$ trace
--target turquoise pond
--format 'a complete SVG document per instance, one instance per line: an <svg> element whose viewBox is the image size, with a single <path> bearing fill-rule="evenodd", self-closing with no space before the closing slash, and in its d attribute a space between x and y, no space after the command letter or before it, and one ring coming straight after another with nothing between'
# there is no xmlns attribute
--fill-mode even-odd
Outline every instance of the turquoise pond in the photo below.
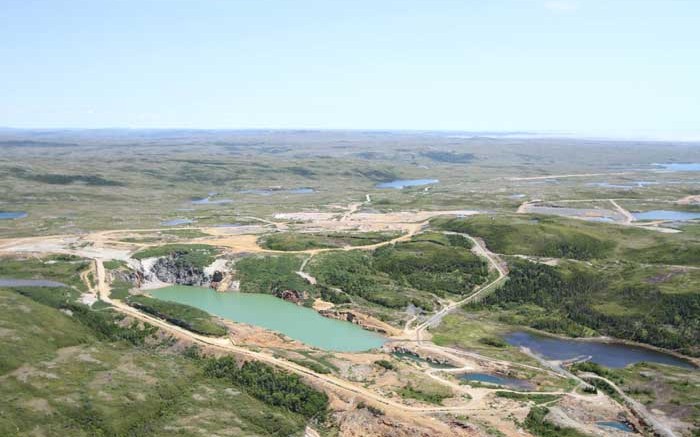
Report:
<svg viewBox="0 0 700 437"><path fill-rule="evenodd" d="M383 336L366 330L354 324L324 317L312 309L297 305L266 294L242 293L220 293L208 288L185 286L171 286L165 288L149 291L151 295L156 298L192 306L229 320L258 326L280 333L313 347L327 350L347 352L358 352L380 347L386 340Z"/></svg>

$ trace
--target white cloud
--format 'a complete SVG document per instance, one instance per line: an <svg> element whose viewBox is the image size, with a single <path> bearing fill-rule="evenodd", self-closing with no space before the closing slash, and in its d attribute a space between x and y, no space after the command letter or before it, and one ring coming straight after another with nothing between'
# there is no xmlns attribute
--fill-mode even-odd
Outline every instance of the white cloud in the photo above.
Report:
<svg viewBox="0 0 700 437"><path fill-rule="evenodd" d="M569 12L577 10L579 6L578 2L571 0L549 0L544 3L544 7L552 11L561 12Z"/></svg>

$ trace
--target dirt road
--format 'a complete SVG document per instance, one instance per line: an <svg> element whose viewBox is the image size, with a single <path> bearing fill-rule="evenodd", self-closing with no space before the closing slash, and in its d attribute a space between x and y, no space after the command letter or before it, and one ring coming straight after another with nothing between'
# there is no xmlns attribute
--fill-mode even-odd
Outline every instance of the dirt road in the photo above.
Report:
<svg viewBox="0 0 700 437"><path fill-rule="evenodd" d="M625 217L625 221L624 224L631 224L634 220L635 222L635 217L628 211L620 206L614 199L608 199L609 201L614 207L617 211Z"/></svg>
<svg viewBox="0 0 700 437"><path fill-rule="evenodd" d="M416 327L415 332L416 339L420 344L421 338L421 332L428 327L435 326L441 321L443 317L461 306L465 304L479 299L492 290L507 278L507 271L499 262L497 256L488 250L482 242L467 234L451 232L444 232L448 234L460 235L472 241L474 251L479 255L487 259L498 273L498 277L494 280L482 287L463 299L452 303L446 306L433 315L427 320Z"/></svg>
<svg viewBox="0 0 700 437"><path fill-rule="evenodd" d="M114 309L124 314L162 329L177 338L191 341L200 345L232 353L244 357L261 361L311 379L325 386L343 391L359 397L368 403L400 412L427 414L445 412L459 412L480 409L470 403L461 406L439 407L421 407L405 405L357 385L331 375L317 373L303 366L273 356L263 352L253 351L246 348L234 345L228 338L214 338L196 334L183 328L171 324L165 321L143 313L119 300L111 299L109 286L106 281L105 268L101 259L96 259L95 263L97 278L97 292L102 300L112 305Z"/></svg>

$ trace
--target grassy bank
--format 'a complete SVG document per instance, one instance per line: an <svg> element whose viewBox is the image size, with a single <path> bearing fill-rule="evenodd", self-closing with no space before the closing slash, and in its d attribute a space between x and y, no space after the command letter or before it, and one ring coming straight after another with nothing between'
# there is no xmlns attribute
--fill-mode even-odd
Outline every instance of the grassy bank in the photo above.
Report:
<svg viewBox="0 0 700 437"><path fill-rule="evenodd" d="M214 336L223 336L228 332L226 328L218 323L213 317L206 312L196 308L187 305L151 298L147 296L139 295L137 296L130 296L125 300L129 305L191 331L200 334Z"/></svg>
<svg viewBox="0 0 700 437"><path fill-rule="evenodd" d="M0 341L0 374L4 380L0 387L0 404L4 405L0 419L0 436L47 435L93 436L100 435L147 435L151 436L190 435L198 431L210 435L229 432L248 435L292 435L302 432L307 421L305 417L286 408L268 404L248 392L246 387L208 376L199 362L168 348L169 340L160 342L156 336L136 347L117 338L105 338L101 328L83 323L80 315L67 313L43 302L42 294L23 295L11 290L0 290L0 300L7 309L2 328L11 334ZM117 318L108 311L100 311L102 320L116 327ZM139 337L150 336L151 330L142 331L133 325Z"/></svg>

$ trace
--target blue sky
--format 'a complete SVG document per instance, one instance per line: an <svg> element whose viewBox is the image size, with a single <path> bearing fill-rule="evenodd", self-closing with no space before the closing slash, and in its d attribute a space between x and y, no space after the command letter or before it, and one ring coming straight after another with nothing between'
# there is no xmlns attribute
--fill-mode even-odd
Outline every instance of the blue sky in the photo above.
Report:
<svg viewBox="0 0 700 437"><path fill-rule="evenodd" d="M700 1L662 0L454 0L395 1L215 0L61 1L3 0L0 16L0 126L27 127L349 128L362 129L532 130L623 133L644 130L676 132L700 129Z"/></svg>

